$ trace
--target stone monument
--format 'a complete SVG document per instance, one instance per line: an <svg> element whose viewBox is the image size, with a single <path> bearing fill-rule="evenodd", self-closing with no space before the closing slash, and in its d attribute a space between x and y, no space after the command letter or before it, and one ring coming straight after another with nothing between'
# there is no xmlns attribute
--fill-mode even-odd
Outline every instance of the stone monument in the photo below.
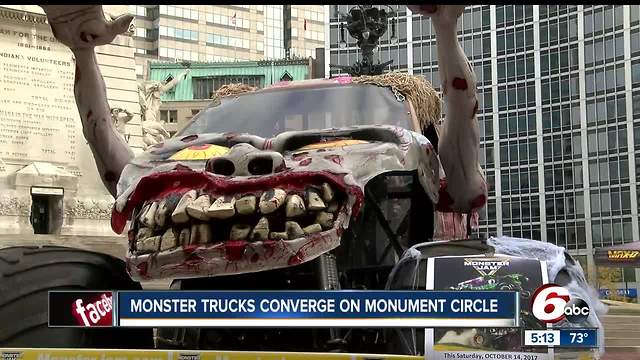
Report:
<svg viewBox="0 0 640 360"><path fill-rule="evenodd" d="M141 108L142 122L143 140L146 148L161 142L170 136L160 121L158 120L159 116L161 101L161 96L175 87L180 82L186 78L191 69L187 69L178 76L165 83L157 81L148 81L138 84L140 106Z"/></svg>

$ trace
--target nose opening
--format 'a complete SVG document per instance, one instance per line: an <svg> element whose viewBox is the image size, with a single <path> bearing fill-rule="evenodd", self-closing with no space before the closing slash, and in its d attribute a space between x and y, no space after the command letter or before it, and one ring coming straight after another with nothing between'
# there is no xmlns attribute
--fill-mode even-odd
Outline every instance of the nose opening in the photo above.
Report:
<svg viewBox="0 0 640 360"><path fill-rule="evenodd" d="M247 168L248 172L253 175L264 175L269 174L273 172L273 159L270 157L258 157L253 159L248 163Z"/></svg>
<svg viewBox="0 0 640 360"><path fill-rule="evenodd" d="M235 171L235 165L231 160L223 158L218 158L213 160L211 164L210 171L216 174L227 176L231 176Z"/></svg>

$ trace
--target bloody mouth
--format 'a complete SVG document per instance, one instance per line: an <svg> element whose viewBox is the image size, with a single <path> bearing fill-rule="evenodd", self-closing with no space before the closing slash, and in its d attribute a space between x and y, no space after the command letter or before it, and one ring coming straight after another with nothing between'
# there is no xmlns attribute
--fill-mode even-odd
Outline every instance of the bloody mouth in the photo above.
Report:
<svg viewBox="0 0 640 360"><path fill-rule="evenodd" d="M224 247L225 258L230 261L242 259L247 244L255 242L270 243L315 238L342 231L338 215L343 212L348 216L357 214L362 202L362 194L359 188L345 185L341 176L322 172L285 172L267 176L252 177L245 179L230 179L192 170L177 170L170 172L150 175L142 179L131 196L123 212L113 211L112 224L115 231L124 227L127 219L131 220L131 228L128 233L129 249L132 255L159 254L180 248L185 251L197 248L215 248ZM351 208L347 207L348 195L355 195L356 200Z"/></svg>

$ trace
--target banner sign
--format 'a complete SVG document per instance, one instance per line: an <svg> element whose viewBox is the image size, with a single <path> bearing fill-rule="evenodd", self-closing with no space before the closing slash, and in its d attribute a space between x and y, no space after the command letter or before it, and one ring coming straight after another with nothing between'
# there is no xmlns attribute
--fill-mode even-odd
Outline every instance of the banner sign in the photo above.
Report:
<svg viewBox="0 0 640 360"><path fill-rule="evenodd" d="M264 327L404 327L475 326L479 324L492 327L518 326L519 300L516 292L502 291L477 292L473 291L193 291L127 291L118 293L118 325L133 327L161 326Z"/></svg>
<svg viewBox="0 0 640 360"><path fill-rule="evenodd" d="M511 291L133 291L111 292L99 291L85 292L50 292L49 314L51 326L67 326L182 327L392 327L412 328L453 326L460 327L484 326L489 327L513 327L519 324L520 304L517 292Z"/></svg>

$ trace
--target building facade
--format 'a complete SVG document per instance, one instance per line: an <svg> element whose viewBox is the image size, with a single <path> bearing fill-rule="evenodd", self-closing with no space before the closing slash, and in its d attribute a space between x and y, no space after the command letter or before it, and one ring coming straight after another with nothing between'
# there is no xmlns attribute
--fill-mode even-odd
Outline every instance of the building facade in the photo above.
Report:
<svg viewBox="0 0 640 360"><path fill-rule="evenodd" d="M549 241L566 248L578 258L593 280L595 269L592 256L594 248L640 240L638 225L638 201L640 174L636 163L640 162L640 21L638 5L570 6L548 5L477 5L467 8L458 24L459 39L475 70L479 95L478 119L481 133L481 162L490 185L488 205L480 213L480 231L483 236L504 235ZM440 84L435 36L429 19L413 14L407 8L399 7L396 44L390 44L389 30L376 53L381 62L394 59L391 68L422 75L439 90ZM330 73L329 64L351 65L360 55L353 39L347 38L347 48L340 48L339 20L335 10L346 13L352 5L325 5L325 15L328 22L325 72ZM635 281L634 272L629 273L626 280Z"/></svg>
<svg viewBox="0 0 640 360"><path fill-rule="evenodd" d="M315 48L324 48L325 36L325 23L324 6L320 5L130 5L128 11L136 16L135 21L136 73L139 79L147 79L149 61L185 62L225 62L239 60L281 59L287 57L315 57Z"/></svg>
<svg viewBox="0 0 640 360"><path fill-rule="evenodd" d="M201 63L190 64L190 73L176 87L162 96L162 103L160 113L160 121L164 122L168 133L173 134L178 130L196 114L210 103L213 95L221 86L234 83L241 83L260 88L283 81L303 80L311 78L313 61L309 59L295 59ZM165 82L183 72L185 68L181 63L154 62L150 65L150 80Z"/></svg>
<svg viewBox="0 0 640 360"><path fill-rule="evenodd" d="M117 236L111 231L110 218L113 199L101 182L90 148L85 141L73 91L75 64L71 51L55 39L42 9L32 5L2 5L0 9L0 110L0 179L0 246L53 244L83 247L122 256L126 253L126 239ZM127 34L116 37L112 44L96 48L97 59L106 84L109 106L128 110L135 117L125 125L125 135L134 151L140 151L142 142L135 68L133 38ZM116 15L127 12L127 6L113 5L104 8Z"/></svg>

